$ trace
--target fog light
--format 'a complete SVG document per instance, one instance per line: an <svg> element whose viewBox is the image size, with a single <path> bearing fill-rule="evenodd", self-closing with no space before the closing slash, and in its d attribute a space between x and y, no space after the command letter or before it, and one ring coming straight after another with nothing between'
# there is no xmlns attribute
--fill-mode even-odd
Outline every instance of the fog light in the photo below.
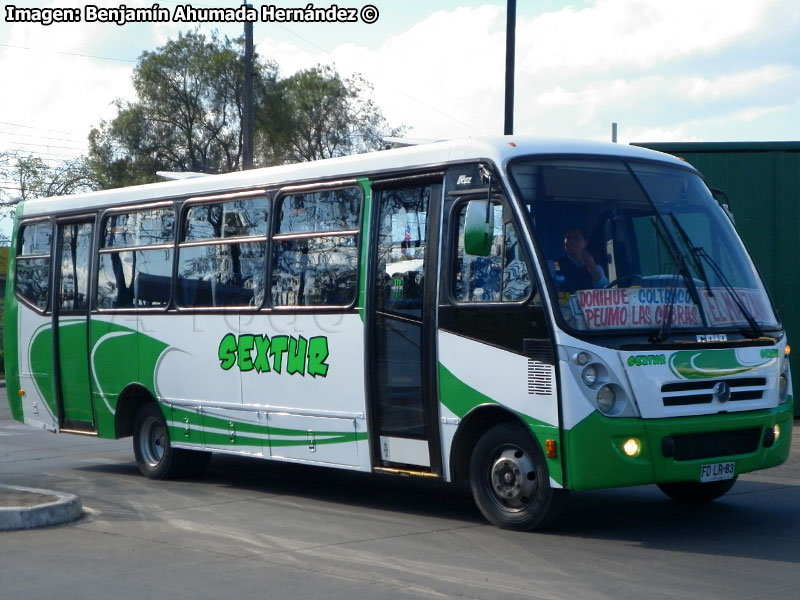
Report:
<svg viewBox="0 0 800 600"><path fill-rule="evenodd" d="M777 442L780 437L781 431L780 426L777 424L773 425L774 442Z"/></svg>
<svg viewBox="0 0 800 600"><path fill-rule="evenodd" d="M609 414L613 408L615 401L615 394L612 388L607 385L605 385L599 389L597 395L596 400L598 408L603 414Z"/></svg>
<svg viewBox="0 0 800 600"><path fill-rule="evenodd" d="M634 457L638 455L641 451L641 445L638 439L634 438L629 438L623 445L623 450L625 454L629 457Z"/></svg>
<svg viewBox="0 0 800 600"><path fill-rule="evenodd" d="M583 381L586 386L591 387L596 382L597 378L597 373L596 368L592 365L587 365L583 370L581 376Z"/></svg>

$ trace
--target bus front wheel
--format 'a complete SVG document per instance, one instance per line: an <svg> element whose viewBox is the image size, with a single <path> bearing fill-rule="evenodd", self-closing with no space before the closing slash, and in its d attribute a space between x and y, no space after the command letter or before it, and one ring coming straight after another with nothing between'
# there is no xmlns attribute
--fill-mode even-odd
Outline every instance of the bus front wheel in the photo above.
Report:
<svg viewBox="0 0 800 600"><path fill-rule="evenodd" d="M667 483L657 484L660 490L672 499L682 503L691 504L700 504L710 502L719 498L725 494L732 488L735 483L737 478L736 477L727 480L711 482L687 482Z"/></svg>
<svg viewBox="0 0 800 600"><path fill-rule="evenodd" d="M210 453L172 448L169 437L168 426L161 410L156 403L150 403L143 406L138 412L134 423L133 440L134 452L137 464L142 474L151 479L166 479L200 474L207 466L211 457Z"/></svg>
<svg viewBox="0 0 800 600"><path fill-rule="evenodd" d="M509 422L492 427L480 438L473 451L470 463L470 485L475 502L488 521L502 528L524 531L545 528L556 520L563 510L566 492L562 490L555 490L550 486L549 475L543 454L537 442L520 426Z"/></svg>

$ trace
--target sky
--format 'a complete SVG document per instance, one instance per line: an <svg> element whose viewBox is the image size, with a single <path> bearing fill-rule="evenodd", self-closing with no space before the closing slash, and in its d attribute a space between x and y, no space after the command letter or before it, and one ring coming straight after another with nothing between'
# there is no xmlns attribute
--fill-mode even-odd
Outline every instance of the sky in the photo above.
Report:
<svg viewBox="0 0 800 600"><path fill-rule="evenodd" d="M611 140L612 123L617 123L619 142L800 140L800 1L787 0L517 0L514 134ZM434 139L503 134L504 114L506 0L323 0L313 6L351 8L369 16L368 5L378 9L376 22L283 23L260 20L253 27L257 54L278 63L282 77L321 64L332 64L344 77L357 72L373 85L372 98L392 126L406 126L408 138ZM138 57L197 25L192 23L86 23L86 3L59 0L48 2L12 1L16 8L75 8L82 22L50 24L15 22L7 1L0 19L0 151L15 150L32 153L53 164L85 154L89 129L115 116L114 100L134 100L131 76ZM197 8L236 7L241 3L232 0L184 2L162 0L156 4L172 13L181 4ZM235 37L242 33L241 23L205 23L199 29ZM97 0L96 7L152 7L155 2ZM253 3L256 7L305 8L309 2L273 0Z"/></svg>

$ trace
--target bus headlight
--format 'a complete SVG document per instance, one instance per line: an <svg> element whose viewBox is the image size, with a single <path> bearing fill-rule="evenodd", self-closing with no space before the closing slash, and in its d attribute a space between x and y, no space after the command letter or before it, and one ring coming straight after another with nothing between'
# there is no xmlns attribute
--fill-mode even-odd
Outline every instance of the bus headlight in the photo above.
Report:
<svg viewBox="0 0 800 600"><path fill-rule="evenodd" d="M594 365L590 364L583 369L581 376L583 383L588 387L593 386L597 380L597 370Z"/></svg>
<svg viewBox="0 0 800 600"><path fill-rule="evenodd" d="M597 392L596 401L598 409L604 414L606 415L610 414L614 407L616 395L611 386L607 385L603 385Z"/></svg>
<svg viewBox="0 0 800 600"><path fill-rule="evenodd" d="M787 400L788 386L788 380L787 373L783 372L779 377L779 383L778 387L779 395L779 401L782 403Z"/></svg>

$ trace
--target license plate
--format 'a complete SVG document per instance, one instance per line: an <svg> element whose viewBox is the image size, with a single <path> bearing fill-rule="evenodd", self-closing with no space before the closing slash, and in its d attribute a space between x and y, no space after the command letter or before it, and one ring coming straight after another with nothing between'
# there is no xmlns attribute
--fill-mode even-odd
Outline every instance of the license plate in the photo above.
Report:
<svg viewBox="0 0 800 600"><path fill-rule="evenodd" d="M699 482L708 482L732 479L735 475L735 462L725 462L724 463L720 463L701 465Z"/></svg>

